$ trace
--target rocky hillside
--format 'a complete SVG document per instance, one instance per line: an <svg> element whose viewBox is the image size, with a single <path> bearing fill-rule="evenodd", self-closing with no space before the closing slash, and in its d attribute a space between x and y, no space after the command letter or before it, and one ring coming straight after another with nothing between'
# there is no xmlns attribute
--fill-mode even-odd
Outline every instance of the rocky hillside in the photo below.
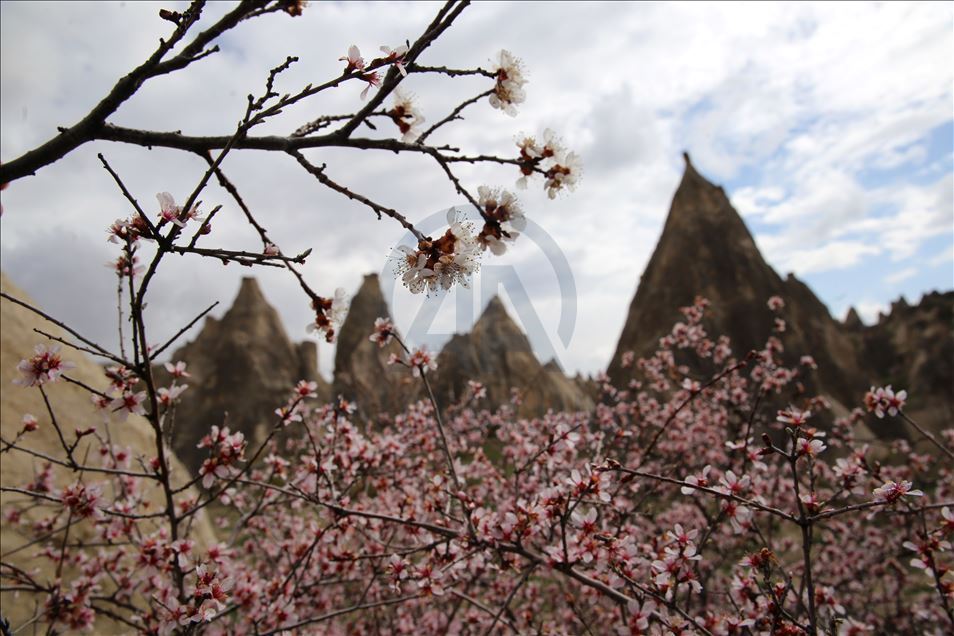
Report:
<svg viewBox="0 0 954 636"><path fill-rule="evenodd" d="M879 315L879 321L868 328L856 321L849 330L858 346L864 368L875 370L880 384L891 384L896 388L907 388L910 395L907 411L912 418L937 432L952 425L954 421L954 290L944 293L933 292L923 296L919 304L911 307L902 299L892 304L889 315Z"/></svg>
<svg viewBox="0 0 954 636"><path fill-rule="evenodd" d="M454 402L464 395L469 380L481 382L487 387L487 404L497 405L507 402L511 395L511 387L519 390L522 402L518 412L524 416L539 415L549 410L587 410L593 407L592 401L576 382L566 377L554 361L544 366L536 358L525 335L509 316L499 298L493 297L469 334L455 334L437 357L438 367L434 377L434 391L439 400Z"/></svg>
<svg viewBox="0 0 954 636"><path fill-rule="evenodd" d="M25 436L19 444L33 451L62 459L64 453L39 391L34 388L24 388L11 384L20 375L16 368L19 361L33 355L34 344L54 344L33 330L40 329L58 337L69 337L61 329L6 299L1 299L0 305L0 386L3 390L0 405L0 433L5 440L13 440L21 427L22 416L29 413L37 417L39 428ZM71 440L73 430L95 426L103 436L107 426L113 443L131 451L134 466L140 457L145 463L157 453L151 427L145 419L131 414L126 421L108 421L92 404L89 393L73 384L58 382L44 386L61 427ZM22 452L12 451L3 454L0 464L0 483L7 487L22 487L33 480L45 462ZM76 365L67 375L89 386L105 391L109 384L100 366L86 355L63 346L61 356ZM5 557L3 561L25 569L40 568L40 578L54 576L47 560L36 558L37 550L28 549ZM0 531L0 551L6 555L28 543L31 536L13 527L4 515ZM2 598L3 614L16 625L29 618L34 608L15 598L13 593L3 593ZM215 536L207 515L199 513L193 534L200 546L214 542ZM59 488L76 481L77 475L68 469L53 465L54 485ZM188 471L173 456L170 463L174 485L184 485L190 478ZM36 305L3 275L0 282L3 291L16 298ZM71 531L71 537L86 540L97 537L85 521ZM157 483L144 491L154 507L159 508L165 500ZM128 629L101 622L95 625L95 633L126 633ZM23 499L19 494L1 493L0 510L9 511L9 504ZM48 511L36 508L24 515L22 523L27 524L46 515ZM101 475L85 474L82 479L88 485L102 481ZM81 443L75 453L79 459L87 456L86 443ZM98 453L91 453L90 465L99 466Z"/></svg>
<svg viewBox="0 0 954 636"><path fill-rule="evenodd" d="M195 446L212 425L227 425L230 429L242 431L252 444L264 438L275 419L274 410L285 402L292 387L301 379L319 383L319 395L322 400L330 399L330 388L318 373L317 350L314 342L292 343L287 335L277 312L266 300L254 278L246 277L232 306L220 321L210 316L195 340L183 346L172 355L172 360L187 362L190 388L184 393L177 409L173 443L179 457L195 472L200 466L205 455Z"/></svg>

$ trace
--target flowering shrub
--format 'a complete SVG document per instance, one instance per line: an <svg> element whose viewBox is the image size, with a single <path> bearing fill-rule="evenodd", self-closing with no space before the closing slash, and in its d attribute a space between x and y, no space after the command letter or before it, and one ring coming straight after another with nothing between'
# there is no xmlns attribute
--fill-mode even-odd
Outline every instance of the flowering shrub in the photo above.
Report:
<svg viewBox="0 0 954 636"><path fill-rule="evenodd" d="M949 541L954 530L954 491L950 463L935 457L917 462L879 463L869 446L855 441L851 424L863 416L858 409L823 432L825 401L801 395L797 405L774 413L767 401L790 390L803 370L781 370L777 341L740 358L704 331L704 302L689 308L654 356L633 361L640 377L624 388L602 383L602 402L593 413L553 413L535 420L517 420L510 405L478 410L471 405L447 405L442 413L433 400L412 405L389 424L365 428L352 420L350 404L315 404L309 382L289 388L289 400L276 411L275 427L297 431L282 444L271 438L251 454L243 435L214 426L200 444L210 453L200 473L206 492L198 501L176 492L174 514L160 521L135 498L145 483L164 479L155 462L141 461L151 469L107 475L123 485L107 489L79 481L60 490L42 486L42 478L11 488L25 498L3 512L16 523L25 508L44 502L50 518L19 529L44 561L77 571L73 579L47 583L24 571L4 571L9 586L43 599L42 621L75 629L109 618L146 633L277 633L285 630L420 633L511 631L522 633L945 633L950 628L954 589ZM225 541L200 547L187 537L191 518L208 505L217 509ZM46 533L62 522L89 525L101 541L96 548L72 545ZM425 380L434 360L417 349L398 361ZM4 442L3 452L24 452L34 419L25 419L21 438ZM370 338L381 343L398 337L388 321L380 320ZM180 379L186 368L170 364Z"/></svg>
<svg viewBox="0 0 954 636"><path fill-rule="evenodd" d="M20 391L41 391L48 411L42 418L24 413L16 437L0 440L0 455L23 453L38 460L36 472L3 486L5 526L23 538L0 563L3 593L18 595L35 613L15 630L36 622L57 630L98 630L109 621L122 631L141 633L419 633L772 634L949 633L954 624L954 576L950 554L954 521L951 434L940 440L922 431L938 453L918 456L896 443L893 457L856 440L853 427L865 416L860 409L836 418L823 397L804 395L797 380L817 367L807 351L795 369L782 364L785 325L780 316L762 350L736 353L727 338L706 333L704 300L694 303L650 357L623 356L636 378L623 387L600 377L600 402L592 413L553 413L531 420L516 418L513 404L486 404L486 390L474 381L459 404L438 404L427 377L437 364L430 353L403 344L391 323L381 318L368 338L382 346L395 339L405 352L392 358L423 384L429 397L386 422L360 424L348 402L316 404L314 383L292 385L261 444L212 421L199 445L208 454L196 477L174 486L169 450L177 403L191 374L181 362L168 363L169 385L158 386L152 362L173 343L151 344L143 311L149 285L167 254L179 253L244 264L284 266L299 280L317 316L311 327L332 339L346 299L317 295L298 270L308 253L289 257L273 242L220 169L223 157L233 149L268 148L272 138L250 138L251 128L300 100L351 81L364 82L359 112L309 121L278 145L321 183L401 223L419 239L397 263L411 292L434 291L467 282L487 249L496 255L522 231L525 215L510 192L482 186L475 199L450 169L456 161L497 163L518 168L520 182L539 174L550 197L576 185L579 160L547 130L540 142L524 137L517 158L466 157L425 143L429 135L480 99L511 115L525 98L523 68L505 51L491 70L424 67L417 58L456 18L464 4L446 4L422 36L367 62L356 45L348 49L340 77L289 96L273 92L273 81L294 59L272 70L262 98L251 98L237 133L225 140L85 124L40 153L2 165L4 183L60 158L77 144L99 137L219 153L181 207L169 193L158 194L159 213L142 210L105 158L100 157L135 211L108 227L108 240L118 245L119 297L134 330L113 353L75 333L71 346L109 360L106 391L83 385L104 417L99 427L64 431L45 393L48 384L70 381L71 362L53 344L18 364ZM337 184L301 150L323 145L427 154L437 162L484 223L479 233L455 211L441 237L423 236L406 216ZM198 20L202 4L160 15L177 26L153 59L117 84L110 105L154 76L209 56L208 39L263 13L301 14L303 2L242 3L164 67L160 61ZM414 73L487 76L494 85L422 132L423 116L396 86ZM221 206L199 215L197 197L212 176L225 185L262 239L261 253L197 247ZM110 443L110 427L130 426L144 417L156 445L135 455ZM904 417L906 392L873 388L864 403L877 417ZM377 116L395 123L402 140L353 137L357 126ZM51 456L31 447L31 436L43 427L53 427L62 446ZM217 540L203 540L195 533L198 518L208 512L219 521ZM7 556L27 550L34 556L30 567L18 567ZM69 469L70 483L57 486L52 467ZM137 267L139 253L148 242L154 255ZM152 488L162 492L158 508L144 493ZM781 313L783 300L772 298L769 307ZM394 93L392 109L377 110ZM333 134L315 134L344 121ZM84 439L91 453L76 453Z"/></svg>

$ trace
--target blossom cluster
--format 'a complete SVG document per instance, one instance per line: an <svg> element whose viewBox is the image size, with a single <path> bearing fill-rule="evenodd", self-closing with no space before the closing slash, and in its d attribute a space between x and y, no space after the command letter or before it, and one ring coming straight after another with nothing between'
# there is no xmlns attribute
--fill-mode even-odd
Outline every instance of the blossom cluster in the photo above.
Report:
<svg viewBox="0 0 954 636"><path fill-rule="evenodd" d="M416 250L403 244L396 249L399 253L396 263L396 270L402 277L402 281L412 293L433 292L440 290L448 290L457 283L469 288L471 275L479 269L480 243L474 235L472 225L461 219L456 209L451 209L446 216L450 226L440 238L433 240L429 238L419 241Z"/></svg>
<svg viewBox="0 0 954 636"><path fill-rule="evenodd" d="M61 377L63 373L75 367L74 363L62 359L59 353L61 347L55 344L51 345L37 344L34 348L34 355L28 359L20 361L17 366L17 371L21 374L20 378L14 379L14 383L24 387L42 386L47 383L55 382Z"/></svg>
<svg viewBox="0 0 954 636"><path fill-rule="evenodd" d="M883 387L874 387L873 385L864 398L865 404L869 412L874 412L879 419L884 418L885 414L895 416L899 414L904 406L907 398L907 391L902 390L895 393L890 385Z"/></svg>
<svg viewBox="0 0 954 636"><path fill-rule="evenodd" d="M501 50L493 67L496 82L493 92L489 97L490 105L512 116L516 116L516 106L524 102L527 97L523 88L527 81L525 77L522 62L506 50Z"/></svg>
<svg viewBox="0 0 954 636"><path fill-rule="evenodd" d="M209 455L203 462L198 474L202 477L202 484L206 489L211 488L216 479L229 479L239 473L238 466L245 459L244 454L247 443L242 432L230 433L229 428L213 425L209 434L201 439L197 447L209 449Z"/></svg>
<svg viewBox="0 0 954 636"><path fill-rule="evenodd" d="M333 299L318 297L312 302L312 308L315 312L315 320L306 326L306 330L310 333L314 332L323 333L327 342L333 342L336 334L336 329L342 324L347 313L348 302L346 293L343 288L337 288Z"/></svg>
<svg viewBox="0 0 954 636"><path fill-rule="evenodd" d="M412 95L397 88L394 92L394 104L387 114L398 128L402 135L402 140L407 143L415 141L421 133L420 128L426 119L414 103Z"/></svg>
<svg viewBox="0 0 954 636"><path fill-rule="evenodd" d="M488 249L497 256L507 251L505 241L513 243L526 226L526 218L514 195L506 190L492 189L486 186L479 186L478 191L478 203L481 209L481 214L485 221L483 227L476 238L482 249Z"/></svg>
<svg viewBox="0 0 954 636"><path fill-rule="evenodd" d="M339 60L347 62L344 74L354 74L363 81L367 83L360 96L362 100L366 99L368 93L371 87L381 86L381 75L374 69L386 65L394 65L402 75L406 76L405 57L408 51L408 45L400 45L395 48L384 46L379 47L384 57L373 59L369 65L362 56L359 48L355 45L350 45L346 56L342 56Z"/></svg>

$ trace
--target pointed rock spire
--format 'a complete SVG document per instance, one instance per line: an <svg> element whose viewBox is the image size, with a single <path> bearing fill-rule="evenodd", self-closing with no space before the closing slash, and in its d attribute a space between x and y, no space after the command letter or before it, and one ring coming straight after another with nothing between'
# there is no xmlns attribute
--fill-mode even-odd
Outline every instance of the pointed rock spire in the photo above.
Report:
<svg viewBox="0 0 954 636"><path fill-rule="evenodd" d="M555 410L589 410L594 404L573 380L568 380L553 360L545 368L537 359L526 336L510 316L498 296L491 299L470 333L454 335L440 353L434 380L434 391L442 405L458 401L465 395L469 380L480 382L487 388L487 404L496 406L509 402L512 387L521 393L522 403L517 412L525 416L541 415L551 408Z"/></svg>
<svg viewBox="0 0 954 636"><path fill-rule="evenodd" d="M517 324L513 321L499 297L495 295L490 301L473 328L472 334L484 342L487 348L496 351L502 351L519 352L533 355L531 346L526 336Z"/></svg>
<svg viewBox="0 0 954 636"><path fill-rule="evenodd" d="M640 281L608 372L616 386L625 386L634 369L622 367L622 355L629 350L642 357L655 351L660 337L668 333L674 323L682 319L677 308L691 304L696 296L703 296L711 302L706 322L712 335L728 334L737 355L763 347L771 332L775 316L765 304L771 296L780 296L787 302L782 316L790 326L786 337L786 349L794 352L810 352L818 358L820 381L830 394L843 401L854 401L854 389L846 379L857 375L857 357L843 336L843 326L830 317L827 309L806 285L793 276L784 281L764 259L747 227L722 188L710 182L698 172L686 153L684 173L675 194L661 237Z"/></svg>
<svg viewBox="0 0 954 636"><path fill-rule="evenodd" d="M360 415L372 420L382 413L393 414L403 411L410 402L417 398L420 389L403 366L386 364L390 354L403 355L403 350L396 341L382 348L370 340L377 318L391 318L387 304L382 293L378 276L372 273L365 276L359 289L352 299L346 318L340 330L336 351L333 392L356 404Z"/></svg>
<svg viewBox="0 0 954 636"><path fill-rule="evenodd" d="M184 393L176 410L175 426L171 436L173 448L194 473L201 465L206 452L195 447L212 425L228 425L232 431L242 431L253 443L264 438L274 421L274 410L284 402L297 382L302 379L317 382L319 397L324 400L330 399L329 385L318 374L316 345L311 340L296 345L289 339L278 312L268 303L255 278L247 277L242 280L239 291L231 307L219 321L209 317L195 340L179 348L170 359L184 362L188 365L190 389ZM165 381L161 366L156 374L161 382Z"/></svg>
<svg viewBox="0 0 954 636"><path fill-rule="evenodd" d="M377 318L391 318L387 304L382 294L378 275L372 273L365 275L361 285L351 300L346 318L338 334L335 361L336 369L346 366L347 361L361 342L367 340L374 330L374 323Z"/></svg>
<svg viewBox="0 0 954 636"><path fill-rule="evenodd" d="M249 308L255 309L269 306L268 305L257 281L254 277L248 276L242 278L239 291L232 306L234 310L236 308L242 309Z"/></svg>
<svg viewBox="0 0 954 636"><path fill-rule="evenodd" d="M845 319L844 323L846 327L851 330L855 330L863 328L864 324L859 315L855 307L850 307Z"/></svg>

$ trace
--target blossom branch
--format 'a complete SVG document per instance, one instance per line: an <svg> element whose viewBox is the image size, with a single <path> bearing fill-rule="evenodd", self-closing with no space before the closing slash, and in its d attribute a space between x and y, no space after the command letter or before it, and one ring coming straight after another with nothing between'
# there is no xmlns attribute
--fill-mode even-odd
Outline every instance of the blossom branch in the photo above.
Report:
<svg viewBox="0 0 954 636"><path fill-rule="evenodd" d="M426 240L424 235L419 231L401 214L395 210L378 204L363 196L352 191L345 187L338 184L325 175L325 166L319 167L312 164L298 151L289 151L290 155L322 184L337 192L344 195L369 207L377 214L378 219L382 219L382 214L397 220L403 227L409 231L420 241Z"/></svg>
<svg viewBox="0 0 954 636"><path fill-rule="evenodd" d="M902 410L899 413L903 419L911 425L925 438L950 458L954 460L954 452L935 438L935 436L928 431L924 429L911 418Z"/></svg>

